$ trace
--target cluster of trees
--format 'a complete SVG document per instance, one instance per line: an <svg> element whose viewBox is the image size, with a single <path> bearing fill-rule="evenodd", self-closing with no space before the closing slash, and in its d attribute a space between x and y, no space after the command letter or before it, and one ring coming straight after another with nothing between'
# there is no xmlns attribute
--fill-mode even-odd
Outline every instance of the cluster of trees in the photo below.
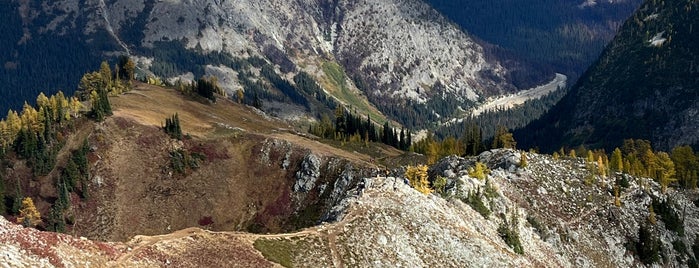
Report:
<svg viewBox="0 0 699 268"><path fill-rule="evenodd" d="M214 76L203 76L190 83L184 83L180 80L178 80L173 84L167 84L173 86L177 90L185 95L192 96L196 94L209 100L216 103L216 94L226 97L226 92L219 86L218 82L218 78ZM159 81L149 81L149 84L166 85Z"/></svg>
<svg viewBox="0 0 699 268"><path fill-rule="evenodd" d="M483 139L482 129L476 123L470 123L462 132L462 136L458 139L453 136L449 136L439 141L435 136L430 134L425 138L412 145L412 150L426 155L428 164L431 164L444 157L451 155L468 155L472 156L477 155L488 149L503 148L516 148L516 142L511 134L503 125L498 128L490 146L488 147Z"/></svg>
<svg viewBox="0 0 699 268"><path fill-rule="evenodd" d="M73 96L76 84L84 73L96 68L94 59L102 56L104 51L117 51L122 50L106 30L100 30L87 37L82 31L67 29L58 34L49 31L41 34L37 32L44 32L40 28L43 23L29 25L24 23L21 15L19 2L4 2L0 6L1 21L0 35L4 37L0 41L0 82L0 97L0 114L6 112L10 109L21 110L24 102L28 100L33 100L42 91L47 95L54 95L60 90L67 96ZM27 32L32 33L32 37L21 39ZM52 15L42 16L42 19L51 19Z"/></svg>
<svg viewBox="0 0 699 268"><path fill-rule="evenodd" d="M574 157L584 157L588 163L595 163L596 167L589 166L599 175L606 176L614 172L623 172L635 176L652 178L660 184L663 192L671 185L694 190L697 186L699 167L699 157L690 146L678 146L672 149L670 153L654 150L650 141L638 139L625 139L621 148L615 148L611 154L607 155L605 150L588 150L583 146L567 151L563 148L552 154L555 159L563 156Z"/></svg>
<svg viewBox="0 0 699 268"><path fill-rule="evenodd" d="M181 41L156 41L151 49L144 49L141 55L153 57L154 61L150 69L154 74L160 77L174 77L191 71L195 77L200 77L205 75L205 65L224 65L230 67L235 70L241 70L252 63L243 59L235 57L226 52L210 51L204 52L202 48L187 49ZM253 57L255 61L260 58Z"/></svg>
<svg viewBox="0 0 699 268"><path fill-rule="evenodd" d="M313 134L320 137L337 140L355 142L380 142L402 150L408 150L412 143L412 135L410 131L407 131L403 128L399 131L391 127L387 121L380 129L368 116L364 119L354 113L347 111L344 106L337 106L335 113L335 119L332 123L327 116L323 116L320 122L313 124L309 127L309 133Z"/></svg>
<svg viewBox="0 0 699 268"><path fill-rule="evenodd" d="M134 77L135 65L131 59L125 56L121 56L115 67L113 72L106 60L102 62L98 71L87 73L81 78L78 88L79 90L77 94L81 96L81 98L85 100L89 99L92 106L91 112L91 116L98 121L103 121L108 116L112 115L112 109L108 97L109 94L118 95L131 89L131 81Z"/></svg>
<svg viewBox="0 0 699 268"><path fill-rule="evenodd" d="M333 98L328 96L318 84L312 76L302 70L301 72L294 76L294 80L296 87L309 96L315 99L325 106L332 110L336 109L337 104Z"/></svg>
<svg viewBox="0 0 699 268"><path fill-rule="evenodd" d="M606 6L599 8L578 8L580 2L570 1L555 1L551 0L539 1L476 0L470 1L428 0L427 2L465 29L483 39L507 50L516 55L515 59L523 58L546 62L556 67L551 69L580 73L595 59L606 43L613 36L614 30L603 24L609 22L621 22L636 9L641 1L632 1ZM463 14L474 14L470 16L463 16Z"/></svg>
<svg viewBox="0 0 699 268"><path fill-rule="evenodd" d="M182 131L178 114L176 112L174 115L169 118L166 118L165 124L162 128L171 138L181 140L182 138Z"/></svg>
<svg viewBox="0 0 699 268"><path fill-rule="evenodd" d="M281 91L292 102L300 105L306 107L306 109L310 108L308 101L305 96L302 95L299 90L295 87L288 81L277 74L273 66L269 64L265 64L261 69L260 74L264 77L270 82L273 87Z"/></svg>
<svg viewBox="0 0 699 268"><path fill-rule="evenodd" d="M57 154L64 144L63 135L78 115L83 106L77 98L66 98L60 90L57 94L47 97L41 92L37 98L37 109L26 102L20 113L10 110L6 118L0 120L0 159L15 157L26 159L26 163L31 169L34 176L45 176L55 167ZM11 213L17 214L28 205L22 194L19 179L11 206ZM6 213L4 178L0 177L0 214ZM25 217L20 215L23 219L30 219L30 222L19 222L33 227L38 223L29 216Z"/></svg>
<svg viewBox="0 0 699 268"><path fill-rule="evenodd" d="M442 138L450 136L458 137L462 136L464 131L469 129L470 126L477 125L481 128L483 139L489 139L494 136L500 127L504 127L508 129L517 130L526 126L531 122L539 118L558 102L568 91L566 88L558 88L557 90L541 98L537 99L529 100L518 106L508 109L500 109L488 110L477 116L464 118L462 124L446 124L435 130L435 135ZM515 134L521 140L525 133L515 133ZM528 143L523 145L533 146Z"/></svg>
<svg viewBox="0 0 699 268"><path fill-rule="evenodd" d="M27 160L35 175L45 175L52 169L55 162L56 153L62 145L59 139L59 133L78 113L83 105L75 98L66 98L61 91L47 98L42 92L37 98L38 109L26 103L20 113L10 110L6 118L0 121L0 157L13 150L19 156Z"/></svg>
<svg viewBox="0 0 699 268"><path fill-rule="evenodd" d="M690 146L680 146L673 148L670 154L660 151L654 151L649 141L628 139L624 141L622 148L616 148L612 154L610 162L611 169L615 171L622 171L635 176L651 177L659 182L663 188L663 193L669 185L675 185L689 189L693 189L697 187L697 173L699 170L699 159Z"/></svg>

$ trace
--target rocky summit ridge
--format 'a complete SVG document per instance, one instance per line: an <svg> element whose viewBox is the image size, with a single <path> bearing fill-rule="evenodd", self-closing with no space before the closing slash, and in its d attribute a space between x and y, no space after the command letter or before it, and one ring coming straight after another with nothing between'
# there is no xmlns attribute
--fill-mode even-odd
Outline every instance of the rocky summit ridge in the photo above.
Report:
<svg viewBox="0 0 699 268"><path fill-rule="evenodd" d="M365 178L328 212L334 220L293 233L264 235L233 232L214 232L191 228L160 236L137 236L125 243L105 243L24 228L0 219L0 260L12 266L35 266L39 267L92 265L97 266L176 266L221 265L228 266L361 267L373 266L418 267L473 267L492 266L543 267L633 267L644 266L638 256L641 228L650 228L652 235L660 245L658 255L667 266L684 266L695 258L689 248L696 247L699 224L696 192L671 189L663 195L658 184L649 179L617 174L607 177L595 175L590 165L579 158L554 159L550 156L527 153L528 165L520 168L521 151L500 149L488 151L476 157L466 158L452 156L442 160L429 169L432 178L446 178L445 190L426 195L414 190L402 176ZM468 172L477 162L485 163L492 172L484 179L472 178ZM620 205L616 207L612 188L616 179L626 180L629 184L619 192ZM677 229L671 215L679 215L682 220ZM305 181L303 187L313 187L313 182ZM648 211L653 202L657 212ZM651 216L656 222L649 223Z"/></svg>

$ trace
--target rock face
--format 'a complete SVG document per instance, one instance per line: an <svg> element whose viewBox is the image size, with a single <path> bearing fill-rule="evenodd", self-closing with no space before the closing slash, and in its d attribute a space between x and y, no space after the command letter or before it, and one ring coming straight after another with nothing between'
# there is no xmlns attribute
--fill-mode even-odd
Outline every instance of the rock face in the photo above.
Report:
<svg viewBox="0 0 699 268"><path fill-rule="evenodd" d="M300 170L296 172L296 178L297 180L292 189L296 192L307 192L311 190L315 185L315 183L318 178L320 174L320 159L312 154L306 156L301 164Z"/></svg>
<svg viewBox="0 0 699 268"><path fill-rule="evenodd" d="M506 80L507 71L496 61L485 59L484 48L422 1L407 0L395 1L342 1L337 8L341 20L334 22L340 30L334 39L336 55L351 74L359 76L371 88L375 88L376 92L367 92L368 94L414 100L418 102L425 102L437 94L447 94L461 100L475 101L480 98L515 90Z"/></svg>

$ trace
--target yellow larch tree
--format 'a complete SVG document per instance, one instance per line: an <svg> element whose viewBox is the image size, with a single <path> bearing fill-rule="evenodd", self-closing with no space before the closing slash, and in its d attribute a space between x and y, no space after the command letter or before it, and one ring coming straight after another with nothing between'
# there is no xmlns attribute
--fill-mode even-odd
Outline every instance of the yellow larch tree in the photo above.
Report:
<svg viewBox="0 0 699 268"><path fill-rule="evenodd" d="M19 212L20 214L17 219L17 223L24 225L26 227L34 227L42 223L41 217L39 212L35 206L33 200L29 197L27 197L22 200L21 208Z"/></svg>
<svg viewBox="0 0 699 268"><path fill-rule="evenodd" d="M429 194L433 191L429 186L428 177L427 173L428 167L427 165L419 165L415 166L408 166L405 175L409 182L412 187L418 191L424 194Z"/></svg>

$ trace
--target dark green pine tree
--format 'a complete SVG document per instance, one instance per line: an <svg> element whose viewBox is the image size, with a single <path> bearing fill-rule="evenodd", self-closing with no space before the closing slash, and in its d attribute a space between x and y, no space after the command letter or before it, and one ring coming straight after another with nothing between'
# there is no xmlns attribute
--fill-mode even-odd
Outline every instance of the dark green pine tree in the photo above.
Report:
<svg viewBox="0 0 699 268"><path fill-rule="evenodd" d="M390 144L391 136L391 130L388 122L385 122L382 133L382 143L386 144Z"/></svg>
<svg viewBox="0 0 699 268"><path fill-rule="evenodd" d="M92 114L95 119L99 122L103 121L106 116L112 115L112 110L111 106L106 89L97 89L97 98L94 103L92 109Z"/></svg>
<svg viewBox="0 0 699 268"><path fill-rule="evenodd" d="M0 215L2 215L6 213L5 200L5 195L4 178L0 172Z"/></svg>
<svg viewBox="0 0 699 268"><path fill-rule="evenodd" d="M401 128L400 134L399 149L403 150L407 150L407 148L406 144L407 144L406 140L405 129L403 128Z"/></svg>
<svg viewBox="0 0 699 268"><path fill-rule="evenodd" d="M78 166L75 162L73 158L71 157L66 165L66 166L61 175L62 180L66 187L67 187L68 191L72 191L74 190L76 185L77 179L79 179L79 173Z"/></svg>
<svg viewBox="0 0 699 268"><path fill-rule="evenodd" d="M178 114L177 113L170 117L171 118L166 118L165 126L163 128L166 133L172 138L180 140L182 139L182 132L181 128Z"/></svg>

